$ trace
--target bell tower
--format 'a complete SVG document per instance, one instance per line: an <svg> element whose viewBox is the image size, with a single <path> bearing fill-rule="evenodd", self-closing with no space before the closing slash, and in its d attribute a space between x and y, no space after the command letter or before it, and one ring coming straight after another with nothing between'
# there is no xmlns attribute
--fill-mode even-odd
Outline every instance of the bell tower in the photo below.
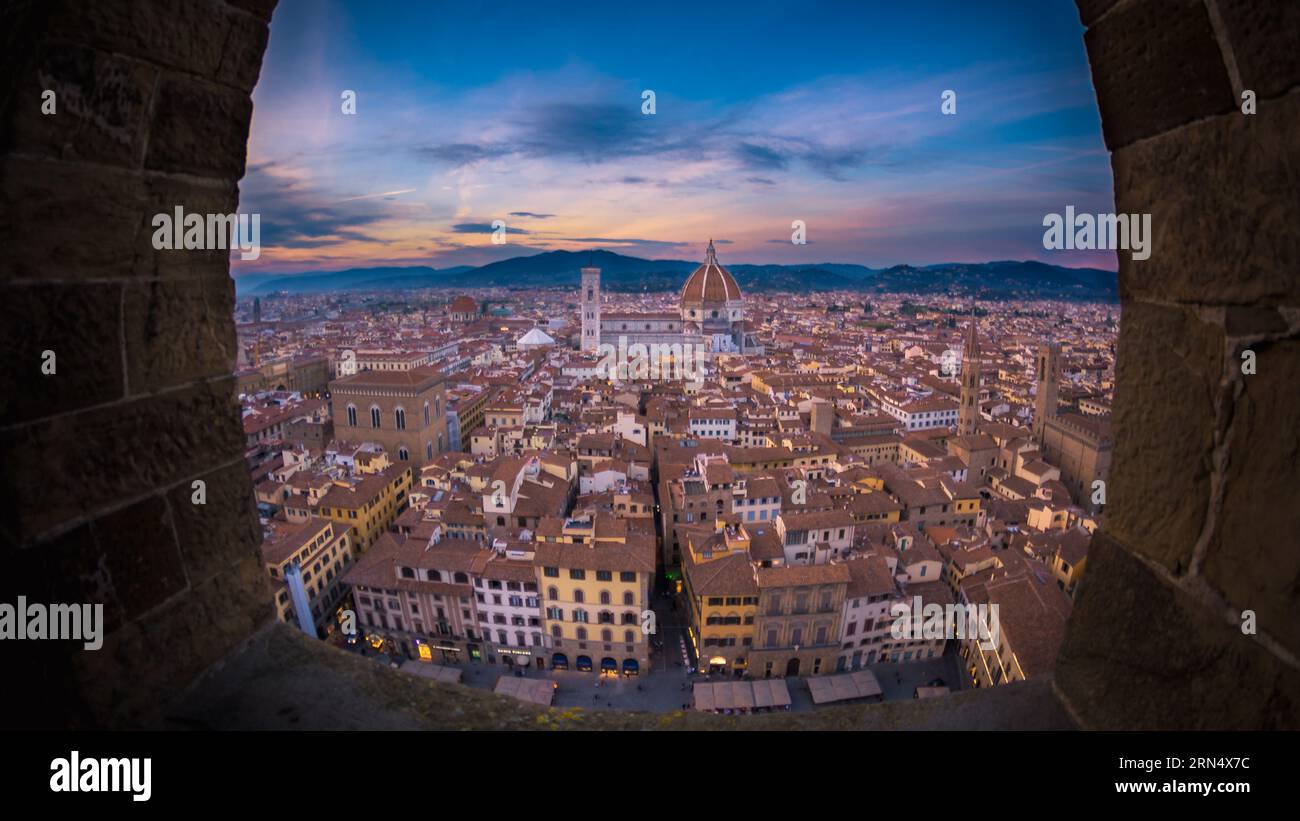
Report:
<svg viewBox="0 0 1300 821"><path fill-rule="evenodd" d="M978 345L976 335L976 319L973 311L968 327L964 346L960 378L960 405L958 418L957 435L963 436L975 433L980 414L979 409L980 366L978 359Z"/></svg>
<svg viewBox="0 0 1300 821"><path fill-rule="evenodd" d="M581 288L580 301L582 314L581 319L581 329L582 337L580 347L582 351L598 351L600 344L600 277L601 269L597 267L583 267L581 271Z"/></svg>
<svg viewBox="0 0 1300 821"><path fill-rule="evenodd" d="M1033 439L1042 447L1044 430L1048 420L1056 417L1058 410L1058 389L1060 374L1059 356L1060 346L1055 341L1040 345L1036 362L1036 397L1033 421Z"/></svg>

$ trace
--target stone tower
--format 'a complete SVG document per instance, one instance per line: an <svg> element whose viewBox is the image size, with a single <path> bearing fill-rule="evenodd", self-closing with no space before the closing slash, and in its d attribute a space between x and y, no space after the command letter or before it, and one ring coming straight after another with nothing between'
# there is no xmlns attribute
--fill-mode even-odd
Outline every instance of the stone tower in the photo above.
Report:
<svg viewBox="0 0 1300 821"><path fill-rule="evenodd" d="M1060 373L1059 355L1060 347L1058 343L1050 342L1040 346L1036 363L1036 398L1033 422L1033 436L1036 443L1041 447L1043 443L1043 433L1047 421L1057 415L1058 397L1058 388Z"/></svg>
<svg viewBox="0 0 1300 821"><path fill-rule="evenodd" d="M581 324L582 333L581 350L596 352L600 347L600 267L583 267L581 271L581 309L582 313Z"/></svg>
<svg viewBox="0 0 1300 821"><path fill-rule="evenodd" d="M976 335L976 319L972 311L972 317L968 325L964 347L960 378L960 404L957 431L959 437L975 433L980 414L979 405L980 369L978 358L978 345Z"/></svg>

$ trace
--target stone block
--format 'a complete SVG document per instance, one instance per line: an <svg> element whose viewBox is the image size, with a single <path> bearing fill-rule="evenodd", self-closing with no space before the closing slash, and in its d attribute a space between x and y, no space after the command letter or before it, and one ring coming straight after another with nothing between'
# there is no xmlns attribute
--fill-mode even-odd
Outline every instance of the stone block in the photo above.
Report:
<svg viewBox="0 0 1300 821"><path fill-rule="evenodd" d="M6 352L7 363L0 378L0 425L13 425L119 399L124 395L121 335L122 286L115 284L36 284L0 286L0 296L11 316L21 320L0 324L0 349ZM46 350L53 353L54 374L47 374L43 369Z"/></svg>
<svg viewBox="0 0 1300 821"><path fill-rule="evenodd" d="M1300 510L1296 489L1300 487L1300 426L1297 422L1297 398L1300 381L1300 340L1255 344L1257 373L1243 376L1244 390L1236 401L1228 438L1229 458L1224 478L1222 507L1202 570L1205 578L1237 608L1255 610L1260 631L1273 637L1300 657L1300 523Z"/></svg>
<svg viewBox="0 0 1300 821"><path fill-rule="evenodd" d="M1143 0L1119 5L1085 32L1084 38L1098 100L1106 146L1113 151L1141 139L1159 134L1188 122L1235 109L1235 99L1215 34L1202 0Z"/></svg>
<svg viewBox="0 0 1300 821"><path fill-rule="evenodd" d="M1208 514L1216 415L1215 406L1223 365L1223 336L1221 328L1201 322L1190 309L1132 302L1124 306L1117 350L1117 386L1115 404L1113 465L1107 489L1106 529L1177 574L1185 571Z"/></svg>
<svg viewBox="0 0 1300 821"><path fill-rule="evenodd" d="M1291 206L1300 187L1300 140L1295 139L1295 124L1300 118L1300 95L1290 95L1261 108L1257 114L1217 117L1122 149L1113 154L1117 211L1124 213L1151 213L1153 240L1150 259L1133 262L1126 251L1119 254L1121 298L1235 305L1263 303L1300 305L1300 235Z"/></svg>
<svg viewBox="0 0 1300 821"><path fill-rule="evenodd" d="M1252 637L1246 636L1223 616L1167 583L1102 531L1091 542L1087 574L1080 587L1056 668L1057 685L1088 730L1300 730L1300 672L1283 664Z"/></svg>

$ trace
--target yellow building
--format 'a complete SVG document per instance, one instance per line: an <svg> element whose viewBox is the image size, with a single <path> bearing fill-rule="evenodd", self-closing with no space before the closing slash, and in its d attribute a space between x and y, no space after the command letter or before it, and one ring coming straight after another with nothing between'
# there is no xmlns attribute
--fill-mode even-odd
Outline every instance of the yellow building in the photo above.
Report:
<svg viewBox="0 0 1300 821"><path fill-rule="evenodd" d="M375 473L352 479L336 481L334 485L320 500L316 511L321 517L346 525L352 529L355 547L358 553L362 553L389 528L406 505L413 480L413 472L408 463L401 462Z"/></svg>
<svg viewBox="0 0 1300 821"><path fill-rule="evenodd" d="M704 527L691 528L685 535L687 543L682 562L684 597L689 607L688 633L701 669L714 673L732 672L739 675L747 669L754 638L759 593L749 552L750 538L743 524L729 525L718 519L712 531Z"/></svg>
<svg viewBox="0 0 1300 821"><path fill-rule="evenodd" d="M302 523L272 523L261 546L264 565L273 581L275 605L279 621L296 622L292 599L285 581L286 569L295 564L300 568L304 585L312 611L312 618L319 631L332 632L337 610L346 593L346 587L342 582L343 571L353 563L351 529L328 520L313 517Z"/></svg>
<svg viewBox="0 0 1300 821"><path fill-rule="evenodd" d="M655 545L653 531L628 526L636 521L598 515L594 520L564 521L552 518L542 520L537 529L534 565L542 600L544 630L551 649L551 667L612 675L631 675L650 670L650 634L642 630L653 626L642 615L650 609L650 590L655 567Z"/></svg>

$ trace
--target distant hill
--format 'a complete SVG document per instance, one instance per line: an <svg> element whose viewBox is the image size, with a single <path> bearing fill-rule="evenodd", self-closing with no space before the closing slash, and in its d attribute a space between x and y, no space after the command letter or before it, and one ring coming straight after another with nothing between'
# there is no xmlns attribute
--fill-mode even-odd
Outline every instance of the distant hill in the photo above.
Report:
<svg viewBox="0 0 1300 821"><path fill-rule="evenodd" d="M251 296L279 292L286 292L295 294L363 290L400 290L437 287L447 284L448 280L473 269L473 266L459 266L443 269L436 269L426 266L357 268L337 271L288 274L251 274L234 277L238 296Z"/></svg>
<svg viewBox="0 0 1300 821"><path fill-rule="evenodd" d="M465 266L437 269L425 266L350 269L339 271L276 275L254 274L236 277L237 293L243 297L284 291L297 294L336 291L372 291L447 288L499 287L514 288L579 287L579 269L591 264L602 269L602 285L612 292L652 292L678 290L699 261L636 258L602 250L586 251L554 251L503 260L476 267ZM981 296L986 299L1056 299L1118 302L1116 273L1095 268L1069 268L1033 261L997 261L977 264L951 263L920 267L903 265L882 269L843 263L799 265L763 265L741 264L727 266L743 290L757 292L807 292L843 290L877 293L908 292Z"/></svg>

